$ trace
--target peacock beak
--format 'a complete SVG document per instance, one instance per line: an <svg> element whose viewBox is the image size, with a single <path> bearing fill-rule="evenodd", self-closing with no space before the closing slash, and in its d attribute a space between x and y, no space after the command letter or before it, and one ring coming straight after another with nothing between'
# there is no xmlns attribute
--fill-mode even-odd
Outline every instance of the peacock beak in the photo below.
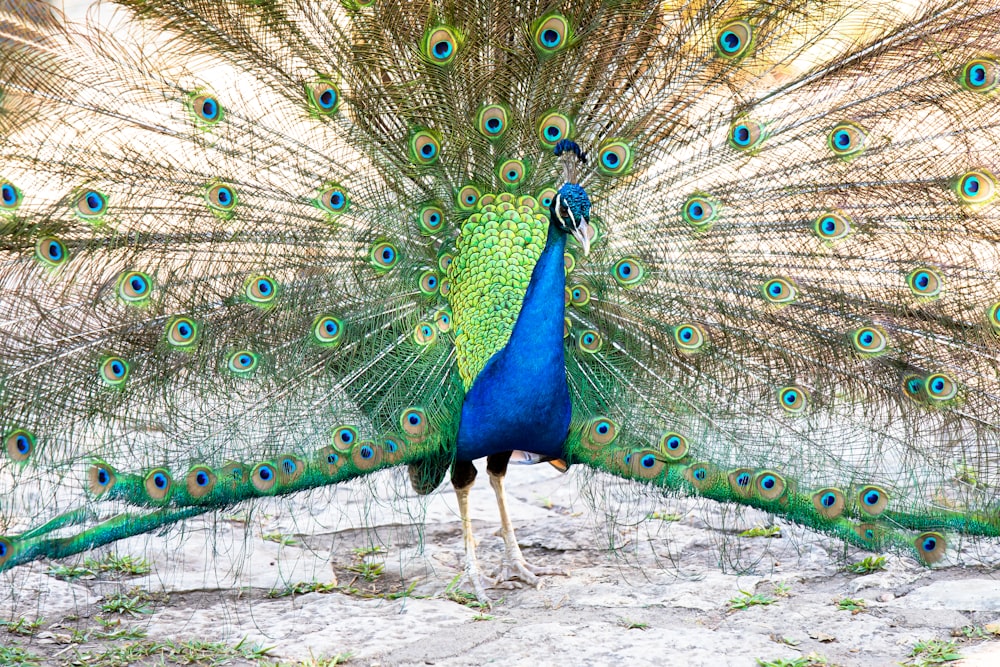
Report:
<svg viewBox="0 0 1000 667"><path fill-rule="evenodd" d="M572 234L582 247L584 256L588 256L590 249L589 227L586 221L584 219L576 229L572 231Z"/></svg>

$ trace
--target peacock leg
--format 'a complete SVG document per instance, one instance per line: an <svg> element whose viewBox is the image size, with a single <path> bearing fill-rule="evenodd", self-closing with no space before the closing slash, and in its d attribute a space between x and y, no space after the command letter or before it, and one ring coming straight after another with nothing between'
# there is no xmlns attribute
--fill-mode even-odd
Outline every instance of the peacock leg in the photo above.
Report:
<svg viewBox="0 0 1000 667"><path fill-rule="evenodd" d="M503 559L496 578L496 588L513 588L518 586L519 581L537 587L540 583L539 575L560 575L566 573L559 570L529 565L526 561L519 547L507 509L505 492L503 482L512 452L506 452L488 457L487 468L491 485L496 495L501 521L501 531L505 546Z"/></svg>
<svg viewBox="0 0 1000 667"><path fill-rule="evenodd" d="M479 602L489 605L492 601L486 593L484 578L476 553L476 541L474 537L469 512L469 497L477 472L471 462L457 461L453 464L452 475L452 482L458 501L462 523L462 528L465 551L464 576L471 584ZM486 578L485 582L493 583Z"/></svg>

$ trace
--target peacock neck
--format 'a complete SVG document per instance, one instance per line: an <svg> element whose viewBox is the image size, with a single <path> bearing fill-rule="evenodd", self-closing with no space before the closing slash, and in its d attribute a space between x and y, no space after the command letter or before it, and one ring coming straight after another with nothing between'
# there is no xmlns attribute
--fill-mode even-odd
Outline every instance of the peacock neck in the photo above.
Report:
<svg viewBox="0 0 1000 667"><path fill-rule="evenodd" d="M522 358L532 357L550 362L564 373L565 363L563 338L565 305L565 265L564 260L566 235L550 223L544 249L534 269L510 338L504 349L507 353Z"/></svg>
<svg viewBox="0 0 1000 667"><path fill-rule="evenodd" d="M550 223L545 247L533 270L521 309L507 344L490 359L466 395L458 437L458 459L470 460L499 452L520 449L554 457L564 457L563 448L571 417L571 405L566 378L564 345L565 279L564 258L566 235Z"/></svg>

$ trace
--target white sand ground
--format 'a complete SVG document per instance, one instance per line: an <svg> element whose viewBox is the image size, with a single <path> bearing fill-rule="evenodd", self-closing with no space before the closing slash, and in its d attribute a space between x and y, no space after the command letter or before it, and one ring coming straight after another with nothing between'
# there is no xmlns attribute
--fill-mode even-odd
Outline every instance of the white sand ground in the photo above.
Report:
<svg viewBox="0 0 1000 667"><path fill-rule="evenodd" d="M757 659L791 659L815 653L838 665L892 665L906 660L915 642L951 638L957 628L1000 622L1000 577L988 564L999 562L997 544L975 544L949 556L950 567L928 569L906 558L890 556L885 571L863 576L843 572L843 565L869 555L797 527L781 524L782 538L738 538L738 530L769 522L768 516L702 501L667 499L574 471L562 476L548 466L514 467L507 479L520 544L531 562L566 569L568 576L546 577L542 588L492 592L500 599L491 610L472 609L443 595L461 568L461 530L454 497L446 484L424 507L416 500L373 501L368 486L269 502L248 514L236 511L215 518L194 520L164 536L134 538L107 551L145 556L155 564L152 574L119 580L102 577L66 582L45 574L50 564L40 562L4 574L0 587L0 619L45 619L32 637L0 632L0 644L20 646L43 658L43 664L87 664L86 657L125 644L126 640L70 642L72 632L97 625L102 600L135 587L154 593L147 615L122 617L123 625L144 628L148 640L250 642L272 647L271 657L291 662L352 652L351 665L755 665ZM473 495L473 515L485 567L496 567L501 553L496 505L483 473ZM959 639L966 665L1000 665L1000 641ZM298 582L336 582L341 590L270 598L267 593ZM362 560L384 566L384 573L369 583L350 569L362 562L354 549L380 545L383 551ZM728 602L742 592L771 594L788 588L773 604L732 611ZM405 480L399 472L383 475L374 486L382 499L406 492ZM843 597L865 599L868 610L855 614L839 610L833 601ZM397 600L359 595L397 593L412 586L411 595ZM678 521L645 518L651 512L682 514ZM598 496L597 509L581 500L583 492ZM130 664L160 664L158 657ZM988 565L955 565L972 560Z"/></svg>

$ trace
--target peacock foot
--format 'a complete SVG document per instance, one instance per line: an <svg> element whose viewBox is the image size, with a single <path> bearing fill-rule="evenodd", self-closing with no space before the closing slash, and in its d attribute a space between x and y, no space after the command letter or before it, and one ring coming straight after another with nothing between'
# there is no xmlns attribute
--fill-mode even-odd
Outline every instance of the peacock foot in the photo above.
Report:
<svg viewBox="0 0 1000 667"><path fill-rule="evenodd" d="M493 587L493 580L484 575L477 561L471 561L467 559L465 565L462 580L462 582L466 582L472 587L475 597L479 603L488 607L492 606L493 601L486 592L486 589Z"/></svg>
<svg viewBox="0 0 1000 667"><path fill-rule="evenodd" d="M531 565L527 563L523 556L519 554L511 556L505 556L496 574L494 588L503 589L512 589L519 588L526 584L538 588L541 582L540 576L556 575L565 576L566 572L558 569Z"/></svg>

